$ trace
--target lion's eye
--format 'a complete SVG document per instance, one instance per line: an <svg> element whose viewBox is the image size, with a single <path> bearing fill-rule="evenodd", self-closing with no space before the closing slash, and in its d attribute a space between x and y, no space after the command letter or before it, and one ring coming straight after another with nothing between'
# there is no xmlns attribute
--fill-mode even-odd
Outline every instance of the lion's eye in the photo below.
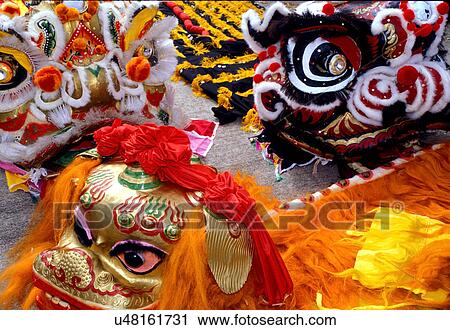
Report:
<svg viewBox="0 0 450 330"><path fill-rule="evenodd" d="M12 80L14 73L14 72L11 66L8 62L0 62L0 84L3 84L8 83Z"/></svg>
<svg viewBox="0 0 450 330"><path fill-rule="evenodd" d="M156 50L156 45L152 42L145 42L144 44L137 49L136 55L146 57L149 61L151 65L151 66L155 66L158 62L158 56Z"/></svg>
<svg viewBox="0 0 450 330"><path fill-rule="evenodd" d="M164 251L154 246L144 242L127 240L118 243L111 249L110 255L118 258L127 270L136 274L145 274L155 269L163 260L166 254Z"/></svg>
<svg viewBox="0 0 450 330"><path fill-rule="evenodd" d="M306 44L297 37L289 38L287 47L289 60L292 68L288 74L289 80L297 89L305 93L311 94L315 94L338 91L346 87L351 80L353 80L355 73L359 68L361 63L361 53L354 40L348 37L343 36L329 38L319 37Z"/></svg>

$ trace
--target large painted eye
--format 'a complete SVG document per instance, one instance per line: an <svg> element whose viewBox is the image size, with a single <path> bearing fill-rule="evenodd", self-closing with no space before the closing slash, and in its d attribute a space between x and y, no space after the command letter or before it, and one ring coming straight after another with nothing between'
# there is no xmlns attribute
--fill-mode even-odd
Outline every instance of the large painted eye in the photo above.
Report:
<svg viewBox="0 0 450 330"><path fill-rule="evenodd" d="M126 269L131 272L137 274L147 274L156 268L163 260L166 254L164 251L152 245L145 242L137 241L127 240L118 243L111 249L110 255L118 258Z"/></svg>
<svg viewBox="0 0 450 330"><path fill-rule="evenodd" d="M0 62L0 84L2 84L9 83L13 77L14 72L10 64L6 62Z"/></svg>
<svg viewBox="0 0 450 330"><path fill-rule="evenodd" d="M155 66L158 62L158 57L156 49L156 46L154 42L146 41L145 43L138 48L135 55L139 56L143 56L147 58L148 59L151 66Z"/></svg>
<svg viewBox="0 0 450 330"><path fill-rule="evenodd" d="M328 38L319 37L308 43L305 47L298 37L289 38L287 47L289 63L292 69L288 74L289 81L299 90L305 93L312 94L317 94L342 90L352 81L360 67L361 61L361 53L354 40L349 37L344 36Z"/></svg>
<svg viewBox="0 0 450 330"><path fill-rule="evenodd" d="M0 54L0 91L5 90L11 89L18 86L28 78L28 74L25 68L21 65L19 63L14 57L8 54Z"/></svg>

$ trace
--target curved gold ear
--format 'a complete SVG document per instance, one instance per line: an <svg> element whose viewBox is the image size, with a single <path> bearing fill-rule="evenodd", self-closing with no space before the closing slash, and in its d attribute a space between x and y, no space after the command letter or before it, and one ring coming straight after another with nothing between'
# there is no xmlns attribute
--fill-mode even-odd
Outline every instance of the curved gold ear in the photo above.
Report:
<svg viewBox="0 0 450 330"><path fill-rule="evenodd" d="M124 51L128 50L129 46L133 41L138 39L144 29L147 28L156 15L158 11L158 6L151 6L145 8L141 10L133 17L131 22L124 36Z"/></svg>
<svg viewBox="0 0 450 330"><path fill-rule="evenodd" d="M204 212L206 220L206 243L208 264L215 280L222 291L227 294L232 294L238 292L245 284L252 266L253 252L252 240L246 226L227 219L219 217L204 207Z"/></svg>

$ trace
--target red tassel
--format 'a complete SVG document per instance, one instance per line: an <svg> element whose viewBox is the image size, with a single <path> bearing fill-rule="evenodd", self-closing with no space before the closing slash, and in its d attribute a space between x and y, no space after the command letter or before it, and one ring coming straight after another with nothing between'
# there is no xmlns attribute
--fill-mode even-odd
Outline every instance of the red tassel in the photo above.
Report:
<svg viewBox="0 0 450 330"><path fill-rule="evenodd" d="M255 253L253 260L253 265L257 283L257 293L263 296L266 302L271 306L282 305L288 296L292 294L293 290L293 283L286 266L272 239L264 226L260 217L254 209L242 222L247 225L252 239Z"/></svg>

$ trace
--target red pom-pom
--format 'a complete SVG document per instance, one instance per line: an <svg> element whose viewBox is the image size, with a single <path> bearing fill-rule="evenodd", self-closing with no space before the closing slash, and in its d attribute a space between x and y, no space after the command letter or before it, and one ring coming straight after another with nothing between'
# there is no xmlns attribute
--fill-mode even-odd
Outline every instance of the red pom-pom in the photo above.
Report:
<svg viewBox="0 0 450 330"><path fill-rule="evenodd" d="M255 83L259 83L263 81L264 80L262 75L260 74L256 74L255 76L254 74L253 80Z"/></svg>
<svg viewBox="0 0 450 330"><path fill-rule="evenodd" d="M400 6L399 4L400 9L405 10L403 9L407 9L407 1L401 1Z"/></svg>
<svg viewBox="0 0 450 330"><path fill-rule="evenodd" d="M267 59L267 52L265 51L263 51L259 53L258 56L258 57L260 61L265 61L263 60Z"/></svg>
<svg viewBox="0 0 450 330"><path fill-rule="evenodd" d="M415 15L414 11L410 9L405 9L407 10L404 10L403 14L404 18L408 21L410 21L414 20L415 16Z"/></svg>
<svg viewBox="0 0 450 330"><path fill-rule="evenodd" d="M269 46L267 50L268 55L269 57L273 57L277 51L277 47L274 45L270 46Z"/></svg>
<svg viewBox="0 0 450 330"><path fill-rule="evenodd" d="M174 2L167 1L169 2L165 2L165 5L169 8L171 9L176 6L176 3Z"/></svg>
<svg viewBox="0 0 450 330"><path fill-rule="evenodd" d="M172 8L173 13L177 16L179 16L182 12L183 14L183 10L180 7L176 6Z"/></svg>
<svg viewBox="0 0 450 330"><path fill-rule="evenodd" d="M189 19L188 19L183 22L185 26L188 30L192 28L193 26L193 24L191 20Z"/></svg>
<svg viewBox="0 0 450 330"><path fill-rule="evenodd" d="M440 3L437 7L437 11L438 9L439 14L444 15L448 13L449 9L449 4L445 2Z"/></svg>
<svg viewBox="0 0 450 330"><path fill-rule="evenodd" d="M335 11L335 7L330 3L327 3L323 6L322 11L323 13L328 16L333 15Z"/></svg>
<svg viewBox="0 0 450 330"><path fill-rule="evenodd" d="M60 71L56 68L52 66L48 66L40 69L36 72L33 78L34 84L42 90L46 92L53 92L57 90L61 87L62 79L62 75Z"/></svg>
<svg viewBox="0 0 450 330"><path fill-rule="evenodd" d="M188 20L186 19L190 19L190 18L186 13L183 12L179 14L179 18L183 21Z"/></svg>
<svg viewBox="0 0 450 330"><path fill-rule="evenodd" d="M204 28L200 26L193 26L191 29L192 32L197 34L201 34L203 32Z"/></svg>
<svg viewBox="0 0 450 330"><path fill-rule="evenodd" d="M419 76L417 69L412 66L404 66L397 71L397 82L399 85L406 86L410 86L414 84L418 78Z"/></svg>
<svg viewBox="0 0 450 330"><path fill-rule="evenodd" d="M208 34L210 33L206 30L203 30L201 34L201 35L206 36L210 35Z"/></svg>
<svg viewBox="0 0 450 330"><path fill-rule="evenodd" d="M141 82L145 81L149 76L150 74L150 70L151 66L147 58L143 56L138 56L140 57L134 57L127 63L126 68L126 72L128 76L132 81Z"/></svg>
<svg viewBox="0 0 450 330"><path fill-rule="evenodd" d="M275 62L271 64L270 63L269 70L273 72L274 72L278 70L281 66L279 63Z"/></svg>

